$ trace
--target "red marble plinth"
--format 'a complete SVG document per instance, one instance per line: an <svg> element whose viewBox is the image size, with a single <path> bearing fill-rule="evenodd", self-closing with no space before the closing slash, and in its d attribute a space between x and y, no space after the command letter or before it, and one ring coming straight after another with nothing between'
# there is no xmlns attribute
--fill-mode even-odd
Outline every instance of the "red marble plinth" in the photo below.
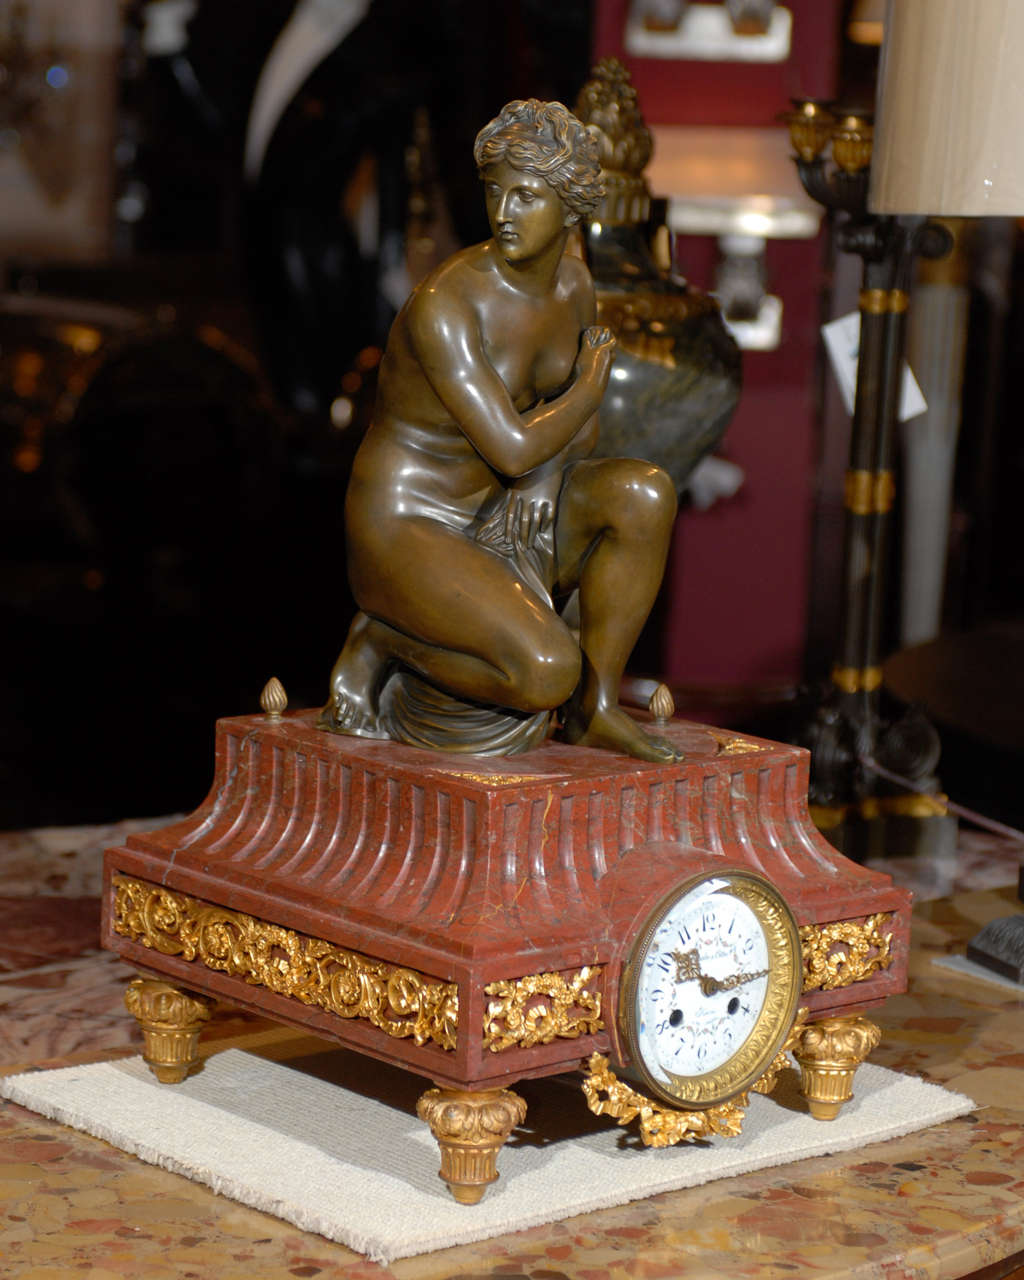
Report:
<svg viewBox="0 0 1024 1280"><path fill-rule="evenodd" d="M565 1069L597 1050L621 1061L616 1025L619 974L639 922L666 890L696 870L738 865L761 871L784 892L801 927L889 914L892 956L888 966L838 990L807 990L802 1000L812 1018L867 1008L906 986L910 896L882 874L848 862L815 831L806 809L807 753L799 749L674 721L661 731L682 746L687 760L675 765L646 764L614 753L551 743L520 757L496 759L427 752L397 744L336 736L315 729L315 712L298 712L276 721L258 715L219 721L215 781L207 800L192 816L160 830L134 835L105 854L104 944L141 968L413 1069L451 1088L485 1088ZM458 1030L450 1047L308 1003L307 992L282 994L175 948L115 928L114 903L118 879L124 875L355 953L458 988ZM601 996L602 1016L579 1032L495 1051L484 1034L488 984L535 974L574 975L585 966L600 967L585 989Z"/></svg>

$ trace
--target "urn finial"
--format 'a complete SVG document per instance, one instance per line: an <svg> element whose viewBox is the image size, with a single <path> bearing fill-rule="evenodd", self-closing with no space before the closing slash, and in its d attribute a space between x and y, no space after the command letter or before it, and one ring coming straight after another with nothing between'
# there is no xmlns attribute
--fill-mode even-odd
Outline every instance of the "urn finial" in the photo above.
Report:
<svg viewBox="0 0 1024 1280"><path fill-rule="evenodd" d="M637 95L628 71L616 58L605 58L598 63L580 93L575 106L575 113L597 139L607 192L600 207L592 216L596 220L616 224L646 223L650 214L650 193L642 172L652 156L653 141L637 103Z"/></svg>

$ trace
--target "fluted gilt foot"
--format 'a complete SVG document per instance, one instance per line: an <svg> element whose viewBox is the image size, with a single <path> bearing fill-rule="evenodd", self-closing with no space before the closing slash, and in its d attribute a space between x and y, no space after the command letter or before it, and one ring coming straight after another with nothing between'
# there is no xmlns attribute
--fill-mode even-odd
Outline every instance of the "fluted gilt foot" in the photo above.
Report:
<svg viewBox="0 0 1024 1280"><path fill-rule="evenodd" d="M166 982L152 979L135 978L124 993L126 1006L139 1023L144 1040L143 1058L161 1083L180 1083L199 1064L198 1043L200 1034L209 1017L213 1002L204 997L183 991Z"/></svg>
<svg viewBox="0 0 1024 1280"><path fill-rule="evenodd" d="M526 1118L526 1102L511 1090L498 1089L475 1091L435 1088L422 1095L417 1103L417 1113L429 1126L441 1149L441 1167L439 1175L459 1203L468 1205L480 1202L488 1185L497 1179L497 1156L512 1130Z"/></svg>
<svg viewBox="0 0 1024 1280"><path fill-rule="evenodd" d="M810 1024L803 1029L792 1051L801 1071L801 1092L807 1099L810 1115L819 1120L832 1120L838 1115L842 1105L853 1096L853 1079L858 1066L879 1043L881 1036L879 1028L866 1018L855 1015L829 1018Z"/></svg>

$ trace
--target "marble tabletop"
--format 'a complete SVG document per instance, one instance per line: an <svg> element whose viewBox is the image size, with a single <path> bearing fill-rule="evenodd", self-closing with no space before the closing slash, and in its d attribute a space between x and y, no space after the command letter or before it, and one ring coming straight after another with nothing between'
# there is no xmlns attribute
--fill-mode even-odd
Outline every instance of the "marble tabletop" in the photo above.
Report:
<svg viewBox="0 0 1024 1280"><path fill-rule="evenodd" d="M381 1267L342 1247L236 1203L9 1103L0 1108L0 1274L26 1280L62 1280L77 1274L93 1280L248 1280L252 1277L359 1277L404 1280L610 1280L629 1277L781 1278L919 1280L1024 1278L1024 992L947 970L933 962L956 953L987 920L1019 910L1015 889L1022 851L1004 840L964 831L956 858L939 867L915 860L880 864L916 891L909 990L872 1014L884 1033L871 1061L967 1092L978 1104L971 1114L905 1138L745 1175ZM0 834L0 1073L80 1063L137 1053L138 1034L121 1001L130 970L98 947L100 851L148 823ZM207 1034L215 1048L233 1046L273 1055L285 1032L258 1018L223 1009Z"/></svg>

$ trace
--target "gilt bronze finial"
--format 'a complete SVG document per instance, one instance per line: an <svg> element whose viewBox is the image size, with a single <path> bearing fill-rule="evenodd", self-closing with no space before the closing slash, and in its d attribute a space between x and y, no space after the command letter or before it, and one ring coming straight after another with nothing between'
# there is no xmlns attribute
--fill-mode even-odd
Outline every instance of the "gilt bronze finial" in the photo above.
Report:
<svg viewBox="0 0 1024 1280"><path fill-rule="evenodd" d="M265 685L260 696L260 705L269 720L279 720L287 707L288 701L283 685L277 677L272 676Z"/></svg>
<svg viewBox="0 0 1024 1280"><path fill-rule="evenodd" d="M659 683L651 696L648 706L649 711L656 725L665 725L670 721L675 712L675 703L669 687L663 683Z"/></svg>

